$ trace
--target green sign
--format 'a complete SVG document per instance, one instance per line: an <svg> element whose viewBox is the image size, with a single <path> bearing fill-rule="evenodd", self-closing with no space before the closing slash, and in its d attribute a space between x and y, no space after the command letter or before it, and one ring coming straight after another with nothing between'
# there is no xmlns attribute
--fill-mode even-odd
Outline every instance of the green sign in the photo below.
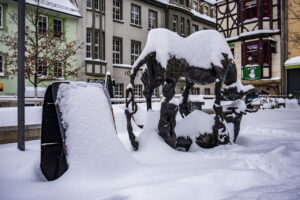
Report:
<svg viewBox="0 0 300 200"><path fill-rule="evenodd" d="M231 48L235 47L235 44L233 43L228 43L229 47Z"/></svg>
<svg viewBox="0 0 300 200"><path fill-rule="evenodd" d="M261 73L262 75L261 68L260 66L252 66L250 67L244 67L243 70L243 79L246 80L257 80L261 79Z"/></svg>

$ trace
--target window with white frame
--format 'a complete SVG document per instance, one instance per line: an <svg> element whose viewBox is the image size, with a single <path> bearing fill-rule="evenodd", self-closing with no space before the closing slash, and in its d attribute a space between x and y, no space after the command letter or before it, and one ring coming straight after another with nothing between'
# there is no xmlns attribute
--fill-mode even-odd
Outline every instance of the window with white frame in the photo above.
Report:
<svg viewBox="0 0 300 200"><path fill-rule="evenodd" d="M37 72L37 74L39 78L43 76L47 76L47 66L46 61L40 60L39 60L37 64L37 69L38 67Z"/></svg>
<svg viewBox="0 0 300 200"><path fill-rule="evenodd" d="M87 29L86 36L86 56L87 58L91 58L91 52L92 54L91 49L92 43L91 45L92 41L92 31L91 29Z"/></svg>
<svg viewBox="0 0 300 200"><path fill-rule="evenodd" d="M48 28L48 17L43 15L40 15L38 19L38 31L39 33L44 34L47 32Z"/></svg>
<svg viewBox="0 0 300 200"><path fill-rule="evenodd" d="M101 49L99 49L100 43L100 32L99 30L95 30L94 35L94 57L95 59L99 59L99 54L100 54L99 50Z"/></svg>
<svg viewBox="0 0 300 200"><path fill-rule="evenodd" d="M115 84L114 93L114 98L123 98L124 85L122 84Z"/></svg>
<svg viewBox="0 0 300 200"><path fill-rule="evenodd" d="M101 0L94 0L94 5L96 10L100 10L100 2L99 1Z"/></svg>
<svg viewBox="0 0 300 200"><path fill-rule="evenodd" d="M199 26L194 24L192 24L192 33L199 31Z"/></svg>
<svg viewBox="0 0 300 200"><path fill-rule="evenodd" d="M60 19L54 19L53 21L53 25L54 37L59 38L63 37L62 36L63 30L63 21Z"/></svg>
<svg viewBox="0 0 300 200"><path fill-rule="evenodd" d="M114 37L113 40L113 64L121 64L122 62L122 39L120 38Z"/></svg>
<svg viewBox="0 0 300 200"><path fill-rule="evenodd" d="M4 74L4 58L3 54L0 54L0 76L3 76Z"/></svg>
<svg viewBox="0 0 300 200"><path fill-rule="evenodd" d="M193 9L197 11L199 10L199 3L195 0L193 2Z"/></svg>
<svg viewBox="0 0 300 200"><path fill-rule="evenodd" d="M122 20L122 0L113 0L113 19L116 20Z"/></svg>
<svg viewBox="0 0 300 200"><path fill-rule="evenodd" d="M4 22L3 15L3 5L0 4L0 28L3 28L3 20Z"/></svg>
<svg viewBox="0 0 300 200"><path fill-rule="evenodd" d="M184 19L185 18L181 17L180 24L180 34L183 35L184 35L185 24L184 23Z"/></svg>
<svg viewBox="0 0 300 200"><path fill-rule="evenodd" d="M134 85L134 96L137 97L142 97L142 85Z"/></svg>
<svg viewBox="0 0 300 200"><path fill-rule="evenodd" d="M191 94L194 95L199 95L200 93L200 88L196 88L195 87L191 88Z"/></svg>
<svg viewBox="0 0 300 200"><path fill-rule="evenodd" d="M87 0L86 2L86 4L87 2L86 7L92 9L92 0Z"/></svg>
<svg viewBox="0 0 300 200"><path fill-rule="evenodd" d="M131 4L131 24L132 24L140 26L141 24L141 7L137 5L133 4Z"/></svg>
<svg viewBox="0 0 300 200"><path fill-rule="evenodd" d="M173 27L173 31L176 32L177 32L178 22L178 16L174 15L173 16L173 22L172 20Z"/></svg>
<svg viewBox="0 0 300 200"><path fill-rule="evenodd" d="M54 77L58 78L62 78L63 76L63 65L61 61L56 61L54 67Z"/></svg>
<svg viewBox="0 0 300 200"><path fill-rule="evenodd" d="M157 28L157 12L155 11L149 10L148 23L148 28L151 29Z"/></svg>
<svg viewBox="0 0 300 200"><path fill-rule="evenodd" d="M137 41L131 41L131 64L133 65L135 61L136 61L139 56L141 52L141 42Z"/></svg>
<svg viewBox="0 0 300 200"><path fill-rule="evenodd" d="M203 5L203 11L205 15L209 15L209 6L207 5Z"/></svg>
<svg viewBox="0 0 300 200"><path fill-rule="evenodd" d="M153 91L152 97L158 98L159 96L159 88L155 88Z"/></svg>

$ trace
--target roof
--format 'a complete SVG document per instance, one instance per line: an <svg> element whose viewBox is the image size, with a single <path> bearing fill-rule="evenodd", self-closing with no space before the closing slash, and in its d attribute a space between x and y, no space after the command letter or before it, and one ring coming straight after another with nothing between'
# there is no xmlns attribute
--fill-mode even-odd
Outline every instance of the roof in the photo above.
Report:
<svg viewBox="0 0 300 200"><path fill-rule="evenodd" d="M284 64L285 66L289 66L300 65L300 56L296 56L296 57L291 58L287 60Z"/></svg>
<svg viewBox="0 0 300 200"><path fill-rule="evenodd" d="M196 11L197 10L183 8L169 2L171 0L154 0L156 1L166 5L170 5L171 6L180 8L189 12L194 16L205 20L215 24L216 23L216 19L211 17L204 14L202 14ZM207 2L211 4L213 4L217 1L213 0L204 0Z"/></svg>
<svg viewBox="0 0 300 200"><path fill-rule="evenodd" d="M40 7L52 10L70 15L78 17L81 17L78 7L75 5L69 0L26 0L26 3L29 4L37 6L39 4Z"/></svg>

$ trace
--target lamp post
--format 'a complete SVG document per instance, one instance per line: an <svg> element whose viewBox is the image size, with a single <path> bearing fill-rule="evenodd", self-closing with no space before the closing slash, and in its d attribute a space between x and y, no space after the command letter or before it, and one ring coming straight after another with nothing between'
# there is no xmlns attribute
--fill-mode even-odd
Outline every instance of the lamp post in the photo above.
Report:
<svg viewBox="0 0 300 200"><path fill-rule="evenodd" d="M25 54L25 0L18 0L18 149L22 151L26 150L25 149L25 98L25 85L24 72L25 64L24 65L25 58L24 60Z"/></svg>

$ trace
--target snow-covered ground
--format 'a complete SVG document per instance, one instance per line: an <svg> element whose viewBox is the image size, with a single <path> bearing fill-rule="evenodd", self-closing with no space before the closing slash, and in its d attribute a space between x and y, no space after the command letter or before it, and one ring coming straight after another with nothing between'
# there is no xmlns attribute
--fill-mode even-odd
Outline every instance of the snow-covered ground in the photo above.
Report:
<svg viewBox="0 0 300 200"><path fill-rule="evenodd" d="M155 111L151 111L146 115L145 104L140 104L136 119L141 125L148 121L142 133L137 126L133 126L135 133L139 134L140 150L136 152L131 150L126 131L126 122L124 114L124 105L113 105L118 135L121 142L113 142L110 146L107 142L114 139L118 141L118 137L106 136L102 132L99 140L105 141L105 147L98 148L100 152L89 152L92 156L81 151L81 155L97 158L105 157L105 163L98 162L99 167L85 172L79 170L71 176L67 173L58 180L51 182L47 182L39 170L40 148L40 141L26 142L26 152L18 151L15 144L0 145L0 199L38 199L56 199L132 200L200 199L213 200L221 199L274 200L300 200L300 194L300 108L296 106L285 109L261 110L256 113L247 114L242 120L241 131L236 144L223 146L212 149L203 149L193 152L178 152L168 147L157 135L154 129L157 125L157 115L159 108L159 103L155 103L153 107ZM115 152L126 151L120 155L126 155L129 163L118 157L109 155L111 150L115 156ZM112 166L111 171L101 172L114 163L118 166ZM83 175L92 173L96 175L93 177ZM84 145L89 139L88 136L83 143L77 142ZM101 145L101 142L90 142L94 144ZM109 115L107 110L102 116ZM97 140L94 134L91 140ZM86 149L90 150L88 142ZM80 114L86 115L88 113L84 112ZM110 134L116 134L112 130ZM85 138L81 136L81 140L85 140ZM81 118L83 124L85 119ZM95 119L90 121L91 125Z"/></svg>

